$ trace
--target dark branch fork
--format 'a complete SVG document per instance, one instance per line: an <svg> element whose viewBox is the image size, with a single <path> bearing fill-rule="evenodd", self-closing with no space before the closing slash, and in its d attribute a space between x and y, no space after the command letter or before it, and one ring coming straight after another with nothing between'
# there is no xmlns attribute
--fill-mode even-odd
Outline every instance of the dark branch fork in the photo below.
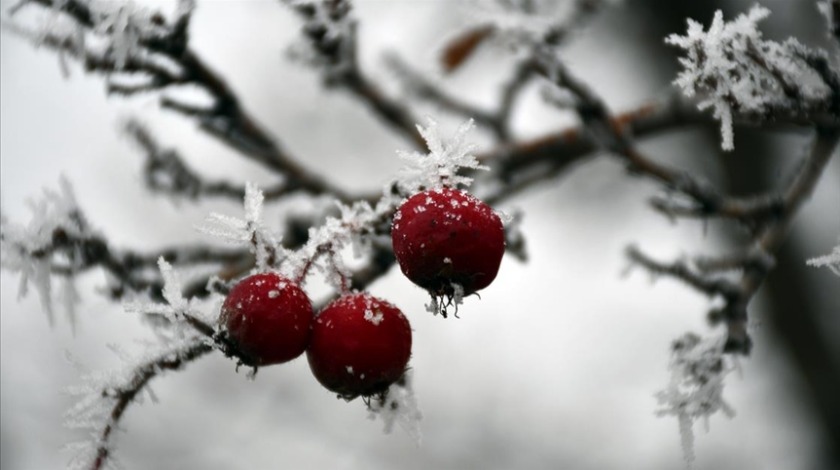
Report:
<svg viewBox="0 0 840 470"><path fill-rule="evenodd" d="M840 125L835 115L832 127L816 126L816 135L811 153L805 156L802 170L780 194L772 193L745 200L724 196L706 182L683 171L676 170L655 162L640 152L633 143L625 127L618 126L604 102L585 84L572 75L551 49L540 43L534 49L533 68L557 85L570 91L578 101L576 110L584 127L597 145L625 161L630 172L648 177L690 198L697 205L687 210L678 209L666 202L655 200L653 206L672 216L720 216L733 219L752 229L753 238L750 256L740 256L746 262L739 266L743 271L739 282L735 284L721 279L711 278L690 268L683 262L668 264L657 262L633 246L626 251L630 259L656 273L670 275L709 295L721 295L726 303L724 307L711 313L710 318L726 322L728 336L724 351L748 355L751 348L751 341L747 332L747 307L772 266L772 257L786 237L790 224L803 202L812 192L829 160L835 153L840 135ZM757 259L770 260L765 262L752 262Z"/></svg>

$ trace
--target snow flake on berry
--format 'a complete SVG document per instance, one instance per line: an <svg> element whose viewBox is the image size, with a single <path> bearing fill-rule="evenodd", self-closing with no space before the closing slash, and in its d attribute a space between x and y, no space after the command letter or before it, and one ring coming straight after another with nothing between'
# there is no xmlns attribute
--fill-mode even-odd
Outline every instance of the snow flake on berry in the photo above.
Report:
<svg viewBox="0 0 840 470"><path fill-rule="evenodd" d="M378 311L375 312L369 308L366 308L364 315L364 319L375 325L379 325L384 319L384 316L382 312Z"/></svg>
<svg viewBox="0 0 840 470"><path fill-rule="evenodd" d="M381 419L384 424L384 432L387 434L391 433L395 424L399 424L419 446L422 440L420 425L422 417L413 388L413 372L409 370L403 374L402 378L390 386L382 395L372 398L368 401L369 419Z"/></svg>

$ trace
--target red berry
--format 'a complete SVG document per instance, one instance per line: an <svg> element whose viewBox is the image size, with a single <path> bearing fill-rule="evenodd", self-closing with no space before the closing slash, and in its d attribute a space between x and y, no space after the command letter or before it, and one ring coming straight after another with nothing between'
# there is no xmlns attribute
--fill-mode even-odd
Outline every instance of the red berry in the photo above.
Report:
<svg viewBox="0 0 840 470"><path fill-rule="evenodd" d="M416 194L405 201L395 214L392 229L392 242L395 255L402 271L412 282L430 291L431 295L451 297L454 293L453 283L463 287L463 295L468 295L488 286L497 275L505 247L504 232L501 220L491 207L468 193L456 189L444 188L429 190Z"/></svg>
<svg viewBox="0 0 840 470"><path fill-rule="evenodd" d="M254 365L265 365L283 363L298 357L306 348L310 337L313 320L313 310L309 298L299 286L294 282L274 273L262 273L247 277L233 287L222 306L220 320L227 330L228 336L244 354L254 361Z"/></svg>
<svg viewBox="0 0 840 470"><path fill-rule="evenodd" d="M393 383L400 379L404 373L411 353L412 335L409 322L399 309L387 302L364 293L343 296L329 304L315 319L312 336L307 352L308 361L315 377L323 386L347 399L351 399L360 395L367 396L383 392Z"/></svg>

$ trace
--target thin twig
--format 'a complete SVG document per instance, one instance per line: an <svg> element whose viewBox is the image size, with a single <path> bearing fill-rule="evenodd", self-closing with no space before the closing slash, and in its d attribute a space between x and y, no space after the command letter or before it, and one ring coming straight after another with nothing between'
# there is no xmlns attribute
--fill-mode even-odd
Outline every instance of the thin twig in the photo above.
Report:
<svg viewBox="0 0 840 470"><path fill-rule="evenodd" d="M91 470L99 470L103 468L113 452L110 443L113 432L118 426L121 419L128 407L151 380L164 371L181 369L185 365L212 351L212 347L202 340L196 340L176 352L169 351L136 367L130 381L122 387L116 388L108 388L102 391L102 396L116 399L107 421L97 437L96 446L96 457L90 466Z"/></svg>

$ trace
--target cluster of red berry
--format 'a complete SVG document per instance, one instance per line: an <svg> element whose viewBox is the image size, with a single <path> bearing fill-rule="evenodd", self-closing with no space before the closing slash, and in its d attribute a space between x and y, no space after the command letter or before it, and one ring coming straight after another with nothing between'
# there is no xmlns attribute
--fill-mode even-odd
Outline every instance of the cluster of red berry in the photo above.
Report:
<svg viewBox="0 0 840 470"><path fill-rule="evenodd" d="M250 275L233 287L223 304L220 319L229 339L258 366L287 362L299 356L305 351L313 374L324 387L347 399L383 393L404 374L411 354L412 335L409 321L400 310L388 302L365 293L346 293L328 305L316 317L310 300L298 283L273 272ZM397 210L392 227L392 241L395 255L403 273L412 281L435 296L469 295L489 285L496 276L504 250L504 235L501 219L487 204L460 190L444 188L425 191L411 197Z"/></svg>

